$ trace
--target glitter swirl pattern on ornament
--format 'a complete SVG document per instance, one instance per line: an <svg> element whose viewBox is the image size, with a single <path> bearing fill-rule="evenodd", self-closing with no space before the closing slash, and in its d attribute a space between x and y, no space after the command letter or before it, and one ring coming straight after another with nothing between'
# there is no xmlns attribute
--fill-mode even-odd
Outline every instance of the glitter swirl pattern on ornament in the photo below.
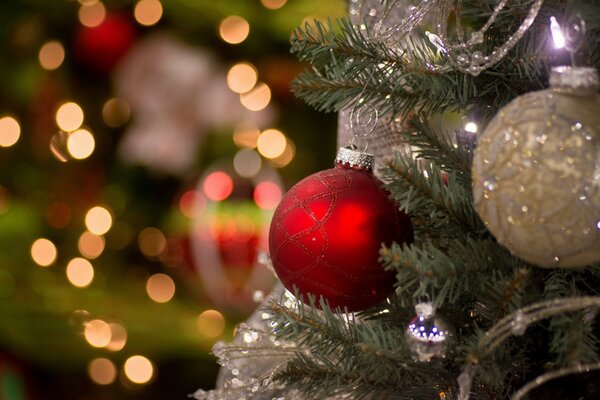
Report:
<svg viewBox="0 0 600 400"><path fill-rule="evenodd" d="M473 172L473 190L476 209L493 235L515 255L540 266L549 267L578 267L600 260L600 179L598 134L591 129L600 126L600 101L595 97L559 94L549 89L520 96L499 112L482 135L474 157Z"/></svg>

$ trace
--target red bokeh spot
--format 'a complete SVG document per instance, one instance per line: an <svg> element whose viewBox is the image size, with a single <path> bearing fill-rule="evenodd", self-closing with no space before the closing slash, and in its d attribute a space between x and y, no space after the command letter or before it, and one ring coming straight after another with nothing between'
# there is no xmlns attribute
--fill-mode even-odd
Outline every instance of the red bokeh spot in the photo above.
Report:
<svg viewBox="0 0 600 400"><path fill-rule="evenodd" d="M221 171L213 172L206 177L204 181L203 188L205 195L210 199L214 201L220 201L224 200L232 194L233 188L233 181L229 175Z"/></svg>
<svg viewBox="0 0 600 400"><path fill-rule="evenodd" d="M186 217L191 218L195 218L199 217L203 213L206 208L206 200L203 194L195 190L189 190L182 195L179 202L179 206L180 210Z"/></svg>
<svg viewBox="0 0 600 400"><path fill-rule="evenodd" d="M262 209L266 210L270 210L275 209L281 200L282 194L280 189L277 184L269 181L265 181L258 184L254 190L254 195L253 195L255 203Z"/></svg>

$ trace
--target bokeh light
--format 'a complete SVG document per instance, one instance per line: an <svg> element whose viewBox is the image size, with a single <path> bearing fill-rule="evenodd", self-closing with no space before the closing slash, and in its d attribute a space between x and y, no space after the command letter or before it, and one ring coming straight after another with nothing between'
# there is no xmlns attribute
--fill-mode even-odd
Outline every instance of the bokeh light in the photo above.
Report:
<svg viewBox="0 0 600 400"><path fill-rule="evenodd" d="M227 76L227 82L228 86L233 92L240 93L245 93L251 90L256 85L258 77L256 69L252 64L244 62L236 64L229 69Z"/></svg>
<svg viewBox="0 0 600 400"><path fill-rule="evenodd" d="M76 159L84 159L88 157L92 154L95 147L95 140L91 132L85 129L78 129L70 134L67 140L67 148L71 156Z"/></svg>
<svg viewBox="0 0 600 400"><path fill-rule="evenodd" d="M222 20L219 26L219 32L221 39L230 44L238 44L244 41L248 37L250 30L250 26L248 22L242 17L233 15L234 16L229 16Z"/></svg>
<svg viewBox="0 0 600 400"><path fill-rule="evenodd" d="M88 211L85 217L85 224L88 230L94 234L98 235L102 235L109 231L112 225L112 218L111 214L105 207L99 206L95 206Z"/></svg>
<svg viewBox="0 0 600 400"><path fill-rule="evenodd" d="M175 284L172 278L165 274L158 273L149 277L146 284L146 291L149 297L154 301L158 303L165 303L169 301L173 298L176 289Z"/></svg>
<svg viewBox="0 0 600 400"><path fill-rule="evenodd" d="M141 384L148 383L152 379L154 372L154 368L150 360L144 356L138 355L129 357L125 362L124 367L125 376L132 382L137 384Z"/></svg>
<svg viewBox="0 0 600 400"><path fill-rule="evenodd" d="M10 116L5 116L0 119L0 146L5 147L9 147L13 145L17 142L19 138L21 133L21 129L20 125L16 119Z"/></svg>
<svg viewBox="0 0 600 400"><path fill-rule="evenodd" d="M84 330L84 336L89 345L93 347L100 348L104 347L108 345L111 339L111 331L110 327L108 323L102 320L98 319L94 319L86 323Z"/></svg>
<svg viewBox="0 0 600 400"><path fill-rule="evenodd" d="M39 238L33 242L30 250L33 261L40 266L45 267L52 265L55 261L57 257L57 249L55 245L49 240L45 238Z"/></svg>
<svg viewBox="0 0 600 400"><path fill-rule="evenodd" d="M225 318L219 311L215 310L206 310L199 315L197 319L197 327L200 334L208 338L215 338L219 336L223 333L225 326Z"/></svg>
<svg viewBox="0 0 600 400"><path fill-rule="evenodd" d="M51 40L43 44L38 54L38 58L39 62L43 69L50 70L55 70L61 66L65 58L65 51L63 45L59 41L55 40Z"/></svg>
<svg viewBox="0 0 600 400"><path fill-rule="evenodd" d="M59 128L65 131L69 132L74 131L81 127L84 119L84 115L83 111L79 105L73 102L68 102L61 105L58 109L56 115L56 122Z"/></svg>
<svg viewBox="0 0 600 400"><path fill-rule="evenodd" d="M262 163L261 159L259 155L256 151L249 149L242 149L237 152L234 157L233 161L234 169L240 176L245 177L252 177L257 175L261 168Z"/></svg>
<svg viewBox="0 0 600 400"><path fill-rule="evenodd" d="M252 149L256 147L257 141L260 134L260 130L257 126L250 122L241 122L234 128L233 137L233 141L237 146Z"/></svg>
<svg viewBox="0 0 600 400"><path fill-rule="evenodd" d="M286 140L285 136L281 131L274 129L269 129L262 132L258 138L257 143L257 147L260 154L265 157L271 159L276 158L280 156L284 153L286 146Z"/></svg>
<svg viewBox="0 0 600 400"><path fill-rule="evenodd" d="M93 281L94 275L94 270L92 264L86 259L77 257L71 260L68 264L66 268L66 274L68 279L71 284L77 287L82 288L87 287Z"/></svg>
<svg viewBox="0 0 600 400"><path fill-rule="evenodd" d="M114 382L117 376L117 369L114 363L110 360L106 358L96 358L91 361L88 365L87 371L90 378L94 383L101 385L108 385Z"/></svg>
<svg viewBox="0 0 600 400"><path fill-rule="evenodd" d="M165 250L166 246L166 239L164 234L159 229L152 227L148 227L143 229L140 233L138 237L138 243L140 250L145 256L153 258L158 256Z"/></svg>
<svg viewBox="0 0 600 400"><path fill-rule="evenodd" d="M110 351L118 351L122 350L125 346L127 341L127 332L124 326L118 323L113 322L108 324L111 331L111 335L110 342L104 347Z"/></svg>
<svg viewBox="0 0 600 400"><path fill-rule="evenodd" d="M293 159L295 155L295 146L293 142L288 138L286 138L286 146L284 152L279 156L270 160L275 167L280 168L287 166Z"/></svg>
<svg viewBox="0 0 600 400"><path fill-rule="evenodd" d="M265 181L260 183L255 187L253 197L255 202L259 208L266 210L271 210L275 209L281 200L282 196L282 192L278 185L273 182Z"/></svg>
<svg viewBox="0 0 600 400"><path fill-rule="evenodd" d="M106 16L106 9L102 2L99 1L83 4L80 6L78 14L79 20L81 24L87 27L95 27L100 25L104 20Z"/></svg>
<svg viewBox="0 0 600 400"><path fill-rule="evenodd" d="M252 90L246 93L240 94L240 101L243 106L247 109L251 111L259 111L264 109L269 103L271 99L271 92L269 87L264 83L258 83Z"/></svg>
<svg viewBox="0 0 600 400"><path fill-rule="evenodd" d="M134 12L134 17L136 21L140 24L144 26L150 26L154 25L159 22L162 16L163 12L163 8L161 2L158 0L141 0L135 5Z"/></svg>
<svg viewBox="0 0 600 400"><path fill-rule="evenodd" d="M78 248L80 253L85 257L89 259L95 259L101 255L105 247L105 240L102 236L96 235L86 230L79 238L78 243Z"/></svg>
<svg viewBox="0 0 600 400"><path fill-rule="evenodd" d="M110 127L116 128L122 126L127 123L131 115L131 108L129 104L124 100L119 98L111 98L104 103L102 110L102 116L105 123Z"/></svg>
<svg viewBox="0 0 600 400"><path fill-rule="evenodd" d="M233 190L233 181L231 177L226 173L221 171L216 171L211 173L205 178L203 186L203 190L206 196L210 199L214 201L220 201L224 200L229 197Z"/></svg>
<svg viewBox="0 0 600 400"><path fill-rule="evenodd" d="M267 8L273 10L279 9L280 8L284 6L287 2L287 0L261 0L262 5Z"/></svg>
<svg viewBox="0 0 600 400"><path fill-rule="evenodd" d="M189 218L196 218L203 214L206 208L206 200L203 194L195 190L189 190L184 193L181 197L179 203L179 207L182 214Z"/></svg>

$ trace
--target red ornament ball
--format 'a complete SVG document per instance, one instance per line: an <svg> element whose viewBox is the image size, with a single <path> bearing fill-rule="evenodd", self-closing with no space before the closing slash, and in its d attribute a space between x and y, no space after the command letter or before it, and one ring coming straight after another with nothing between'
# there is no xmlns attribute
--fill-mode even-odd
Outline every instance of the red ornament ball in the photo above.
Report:
<svg viewBox="0 0 600 400"><path fill-rule="evenodd" d="M81 26L76 33L74 46L75 48L75 55L78 60L89 68L100 73L110 73L130 48L134 41L136 34L135 28L131 20L127 17L119 13L109 13L103 21L98 26L92 27Z"/></svg>
<svg viewBox="0 0 600 400"><path fill-rule="evenodd" d="M339 163L336 167L312 175L299 182L286 194L274 213L269 234L269 248L273 267L283 285L293 293L295 287L306 302L306 294L315 295L318 301L321 296L326 300L331 308L345 308L349 311L360 311L376 305L386 299L394 291L395 273L385 270L378 262L380 246L384 244L411 242L413 238L412 224L408 216L399 210L379 181L369 169L360 169Z"/></svg>

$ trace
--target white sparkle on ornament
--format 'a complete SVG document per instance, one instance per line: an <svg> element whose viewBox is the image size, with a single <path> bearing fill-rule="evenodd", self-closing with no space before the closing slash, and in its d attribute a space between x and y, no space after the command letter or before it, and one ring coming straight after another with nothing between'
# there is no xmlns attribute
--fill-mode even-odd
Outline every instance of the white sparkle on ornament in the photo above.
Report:
<svg viewBox="0 0 600 400"><path fill-rule="evenodd" d="M475 133L479 132L478 131L478 125L474 122L470 121L465 124L464 130L468 132Z"/></svg>
<svg viewBox="0 0 600 400"><path fill-rule="evenodd" d="M558 49L564 48L566 43L565 42L565 38L563 34L560 26L558 22L554 16L550 16L550 27L551 33L555 48Z"/></svg>

